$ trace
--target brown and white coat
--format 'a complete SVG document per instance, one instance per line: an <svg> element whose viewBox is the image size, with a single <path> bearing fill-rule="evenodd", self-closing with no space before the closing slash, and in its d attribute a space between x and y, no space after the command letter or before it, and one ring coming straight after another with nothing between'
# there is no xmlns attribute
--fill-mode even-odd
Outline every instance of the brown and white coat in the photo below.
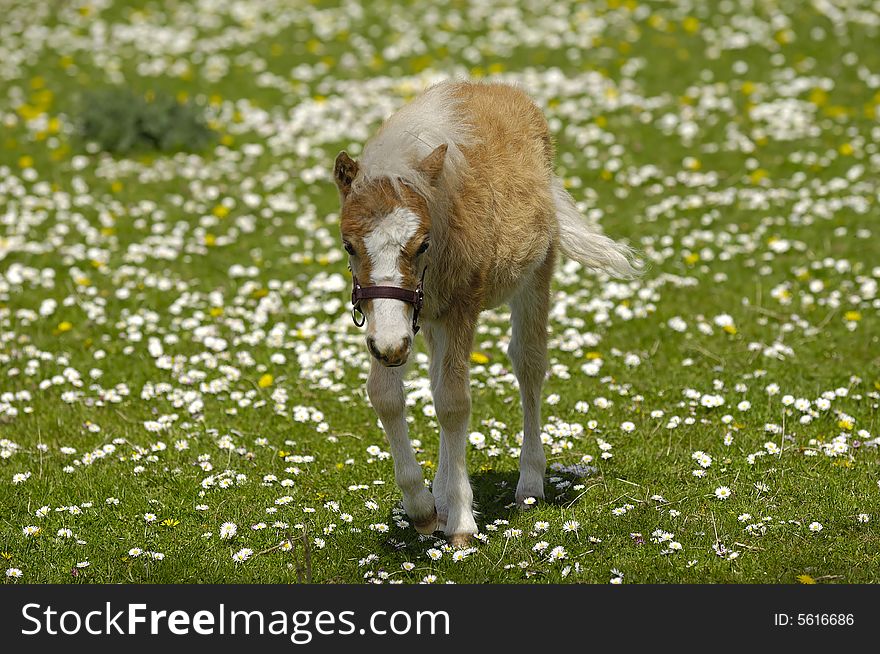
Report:
<svg viewBox="0 0 880 654"><path fill-rule="evenodd" d="M520 389L524 419L517 502L542 498L546 463L541 438L541 390L546 370L547 318L552 274L559 251L589 267L628 277L636 273L631 251L585 222L553 169L553 145L545 117L528 95L516 87L494 83L448 82L433 86L389 118L366 145L358 163L343 152L337 157L334 174L342 201L340 227L352 270L362 286L392 286L414 290L426 266L422 323L430 358L430 382L440 430L439 461L431 492L426 487L408 437L403 378L413 339L412 306L398 299L369 299L360 304L367 320L366 340L373 359L367 386L369 398L386 432L405 509L420 533L443 529L452 545L464 545L477 530L465 457L470 414L469 363L479 312L507 302L512 312L512 336L508 352Z"/></svg>

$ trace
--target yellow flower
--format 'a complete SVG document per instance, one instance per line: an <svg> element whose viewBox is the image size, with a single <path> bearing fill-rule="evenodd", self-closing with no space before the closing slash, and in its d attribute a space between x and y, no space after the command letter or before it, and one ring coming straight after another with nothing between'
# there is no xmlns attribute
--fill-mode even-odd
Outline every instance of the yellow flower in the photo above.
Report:
<svg viewBox="0 0 880 654"><path fill-rule="evenodd" d="M207 246L214 246L216 242L216 237L212 234L209 233L204 235L204 244Z"/></svg>
<svg viewBox="0 0 880 654"><path fill-rule="evenodd" d="M168 519L163 520L160 524L167 527L172 527L176 526L180 524L180 521L172 518L168 518Z"/></svg>
<svg viewBox="0 0 880 654"><path fill-rule="evenodd" d="M816 580L809 575L804 574L797 576L797 581L802 584L813 585L811 584L816 584Z"/></svg>
<svg viewBox="0 0 880 654"><path fill-rule="evenodd" d="M40 116L44 113L42 109L38 107L27 104L21 104L16 110L21 117L27 121L30 121Z"/></svg>
<svg viewBox="0 0 880 654"><path fill-rule="evenodd" d="M693 265L700 260L700 255L696 253L692 253L687 255L684 260L687 265Z"/></svg>
<svg viewBox="0 0 880 654"><path fill-rule="evenodd" d="M823 111L824 114L829 117L834 118L844 117L850 115L851 110L845 106L839 105L831 105L833 106L826 107Z"/></svg>
<svg viewBox="0 0 880 654"><path fill-rule="evenodd" d="M809 101L817 106L821 106L827 103L827 93L823 89L819 88L814 88L811 92L809 96Z"/></svg>
<svg viewBox="0 0 880 654"><path fill-rule="evenodd" d="M27 155L25 155L19 158L18 164L20 168L29 168L33 166L34 162L33 158Z"/></svg>
<svg viewBox="0 0 880 654"><path fill-rule="evenodd" d="M749 176L749 178L752 184L758 184L764 179L768 176L768 172L762 168L758 168L752 172Z"/></svg>
<svg viewBox="0 0 880 654"><path fill-rule="evenodd" d="M66 332L72 329L73 325L69 322L68 321L64 321L58 324L57 330L60 332Z"/></svg>
<svg viewBox="0 0 880 654"><path fill-rule="evenodd" d="M478 364L483 364L488 363L489 357L482 353L478 352L472 352L470 357L472 362Z"/></svg>
<svg viewBox="0 0 880 654"><path fill-rule="evenodd" d="M213 215L221 219L226 217L229 213L229 209L225 206L221 204L217 204L212 210Z"/></svg>
<svg viewBox="0 0 880 654"><path fill-rule="evenodd" d="M852 322L857 322L861 320L861 313L858 311L853 310L847 311L844 315L844 320Z"/></svg>
<svg viewBox="0 0 880 654"><path fill-rule="evenodd" d="M222 307L212 307L210 310L210 315L215 318L220 316L223 315L224 311Z"/></svg>
<svg viewBox="0 0 880 654"><path fill-rule="evenodd" d="M851 156L854 152L854 147L849 143L844 143L838 149L841 155L846 156Z"/></svg>
<svg viewBox="0 0 880 654"><path fill-rule="evenodd" d="M273 375L269 374L263 374L260 378L257 385L261 388L266 388L272 385L274 381Z"/></svg>
<svg viewBox="0 0 880 654"><path fill-rule="evenodd" d="M651 14L648 20L648 24L653 28L657 30L665 30L668 26L667 21L661 15L657 14Z"/></svg>
<svg viewBox="0 0 880 654"><path fill-rule="evenodd" d="M780 44L784 45L792 42L794 38L794 34L789 30L781 30L775 34L775 40Z"/></svg>
<svg viewBox="0 0 880 654"><path fill-rule="evenodd" d="M737 328L733 325L725 325L723 328L724 331L729 334L734 335L737 333Z"/></svg>

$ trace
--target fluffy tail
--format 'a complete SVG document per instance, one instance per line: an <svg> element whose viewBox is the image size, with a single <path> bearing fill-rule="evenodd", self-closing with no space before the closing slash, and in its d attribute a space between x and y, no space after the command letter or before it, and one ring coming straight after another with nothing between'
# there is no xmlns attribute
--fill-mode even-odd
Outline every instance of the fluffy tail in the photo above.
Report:
<svg viewBox="0 0 880 654"><path fill-rule="evenodd" d="M598 227L588 223L578 209L573 198L565 189L561 180L555 176L552 190L560 231L560 245L563 254L587 267L603 271L618 277L632 279L641 273L643 265L631 248L615 241L602 233Z"/></svg>

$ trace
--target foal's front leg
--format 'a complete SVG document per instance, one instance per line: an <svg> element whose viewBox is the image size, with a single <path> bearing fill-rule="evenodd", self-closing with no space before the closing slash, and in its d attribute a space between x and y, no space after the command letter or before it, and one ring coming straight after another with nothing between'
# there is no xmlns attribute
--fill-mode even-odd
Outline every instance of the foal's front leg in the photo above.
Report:
<svg viewBox="0 0 880 654"><path fill-rule="evenodd" d="M388 368L373 359L367 385L368 396L385 430L393 459L396 483L402 491L404 509L419 533L432 534L438 524L433 495L425 487L422 471L416 459L408 434L403 384L404 366Z"/></svg>
<svg viewBox="0 0 880 654"><path fill-rule="evenodd" d="M456 546L466 545L477 531L473 510L473 495L467 471L466 454L467 434L471 410L469 382L469 357L476 319L460 319L446 321L434 331L434 345L432 353L432 389L436 414L441 427L441 444L445 458L441 456L441 465L445 465L445 504L447 509L445 532L451 545Z"/></svg>
<svg viewBox="0 0 880 654"><path fill-rule="evenodd" d="M439 438L437 467L432 485L432 491L438 516L438 529L445 531L448 512L446 497L447 475L447 459L444 442L444 435L441 427ZM429 371L432 396L439 386L443 368L442 361L445 350L445 343L446 335L444 331L430 323L426 323L423 328L424 337L428 348L430 360L430 367Z"/></svg>

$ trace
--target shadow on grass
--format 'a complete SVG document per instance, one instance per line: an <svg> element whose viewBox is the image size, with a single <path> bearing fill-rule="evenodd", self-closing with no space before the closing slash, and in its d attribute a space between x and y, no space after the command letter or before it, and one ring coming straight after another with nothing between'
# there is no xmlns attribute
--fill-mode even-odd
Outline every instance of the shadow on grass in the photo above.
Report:
<svg viewBox="0 0 880 654"><path fill-rule="evenodd" d="M412 582L437 570L426 556L427 550L440 547L446 542L444 532L436 531L430 535L419 535L412 526L399 501L383 518L389 530L340 528L335 534L332 550L335 554L336 561L329 574L322 581L326 583L351 583L359 579L402 579ZM515 494L519 470L498 471L494 470L480 470L471 477L478 528L486 534L485 526L499 520L506 520L516 524L521 521L519 517L533 512L516 508ZM535 515L543 508L564 509L569 507L579 494L570 488L559 492L555 485L545 480L545 499L537 505ZM494 581L497 570L473 570L467 581L471 583L488 583ZM553 472L573 484L586 481L582 478ZM355 576L351 576L351 565L357 566ZM405 521L406 527L397 526L401 520ZM521 529L526 530L532 528L522 524ZM499 532L507 528L499 525ZM415 566L403 568L403 564Z"/></svg>
<svg viewBox="0 0 880 654"><path fill-rule="evenodd" d="M499 520L513 521L517 517L528 512L517 507L515 501L515 493L519 475L519 470L500 471L489 470L478 472L470 477L474 495L474 506L478 527L483 531L486 525ZM571 493L558 492L554 485L545 481L545 498L539 501L536 508L548 506L562 508L568 507L572 500ZM398 542L397 548L392 542L384 542L384 548L388 551L404 549L401 545L424 544L411 526L404 531L403 543ZM388 513L387 519L389 524L394 524L396 517L393 511ZM443 539L443 533L437 530L430 538L437 540Z"/></svg>
<svg viewBox="0 0 880 654"><path fill-rule="evenodd" d="M526 512L515 505L515 495L519 474L519 470L501 471L490 470L479 472L470 478L473 487L477 521L479 525L490 524L496 520L509 520ZM569 501L563 494L557 493L554 486L545 481L545 498L539 501L538 505L563 506Z"/></svg>

